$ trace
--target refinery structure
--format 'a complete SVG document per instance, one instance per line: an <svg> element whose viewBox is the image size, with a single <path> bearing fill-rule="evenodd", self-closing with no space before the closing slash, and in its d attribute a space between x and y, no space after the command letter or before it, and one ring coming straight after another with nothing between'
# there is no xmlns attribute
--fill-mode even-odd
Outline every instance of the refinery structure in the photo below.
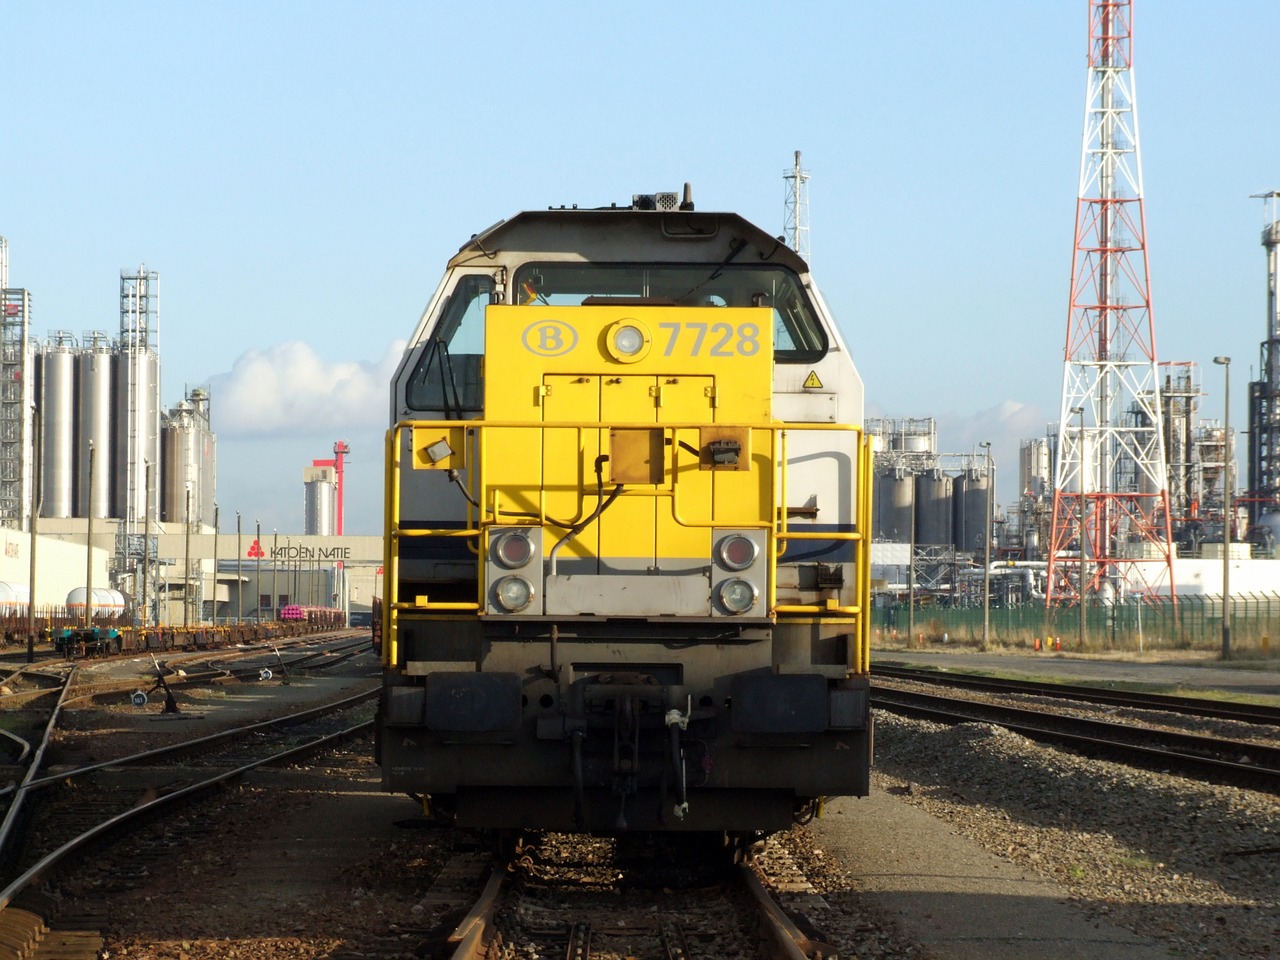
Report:
<svg viewBox="0 0 1280 960"><path fill-rule="evenodd" d="M1266 252L1267 297L1266 302L1266 333L1260 347L1260 379L1249 384L1249 401L1248 420L1250 441L1247 478L1248 487L1247 500L1249 522L1254 525L1266 525L1273 539L1280 536L1280 455L1280 299L1278 295L1278 276L1280 272L1280 189L1253 196L1264 201L1265 225L1260 239Z"/></svg>
<svg viewBox="0 0 1280 960"><path fill-rule="evenodd" d="M1183 594L1275 593L1280 525L1280 304L1277 300L1280 190L1253 196L1264 201L1267 304L1258 380L1249 384L1247 478L1241 484L1234 465L1239 453L1226 406L1223 421L1198 416L1204 389L1199 364L1158 360L1150 289L1135 88L1132 75L1132 20L1129 0L1091 0L1085 120L1060 412L1043 437L1023 440L1018 461L1019 500L999 512L991 499L995 467L988 444L967 453L941 453L933 419L879 419L865 425L876 441L873 561L882 597L905 599L927 594L961 606L983 596L1000 603L1072 606L1175 599ZM1231 358L1219 355L1224 396L1228 395Z"/></svg>
<svg viewBox="0 0 1280 960"><path fill-rule="evenodd" d="M91 613L144 626L176 625L186 628L218 622L274 619L283 605L298 604L359 610L371 607L380 537L349 538L343 542L342 484L346 442L334 443L334 459L314 461L303 486L303 534L246 530L237 514L234 533L221 533L216 498L217 439L211 427L211 397L204 387L188 389L181 401L166 410L161 401L159 273L144 266L120 272L118 330L52 330L41 336L33 326L33 292L9 284L7 241L0 236L0 541L0 614L11 616L33 598L41 611L89 607Z"/></svg>

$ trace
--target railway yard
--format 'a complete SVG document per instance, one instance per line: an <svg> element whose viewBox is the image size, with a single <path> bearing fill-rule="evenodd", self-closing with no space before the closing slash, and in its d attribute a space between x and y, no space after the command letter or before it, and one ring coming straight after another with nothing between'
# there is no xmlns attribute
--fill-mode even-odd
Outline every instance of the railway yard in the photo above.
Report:
<svg viewBox="0 0 1280 960"><path fill-rule="evenodd" d="M366 636L349 633L160 659L130 657L66 663L47 650L31 670L16 655L5 660L6 806L0 956L17 958L536 957L1126 957L1265 957L1280 943L1280 810L1274 755L1280 744L1280 678L1275 671L1054 659L1033 672L1068 671L1103 696L992 684L990 675L1019 673L1017 659L883 654L875 674L876 770L871 798L832 800L819 819L772 838L747 868L732 865L706 844L624 842L554 833L527 838L499 861L488 839L427 820L413 799L380 793L369 722L379 671ZM1150 666L1192 678L1197 695L1234 687L1235 716L1220 716L1180 701L1124 704L1117 680ZM1046 711L1054 743L1040 741L1029 713ZM987 674L981 687L961 686L961 672ZM1116 728L1129 733L1120 744L1102 742ZM1066 744L1059 738L1081 732L1091 742ZM107 835L78 839L107 820ZM906 663L933 668L916 674L894 668Z"/></svg>

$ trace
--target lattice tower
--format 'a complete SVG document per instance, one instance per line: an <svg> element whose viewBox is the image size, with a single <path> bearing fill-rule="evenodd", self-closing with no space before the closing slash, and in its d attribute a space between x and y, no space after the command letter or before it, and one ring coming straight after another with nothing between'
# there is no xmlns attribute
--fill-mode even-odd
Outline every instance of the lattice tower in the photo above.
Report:
<svg viewBox="0 0 1280 960"><path fill-rule="evenodd" d="M1047 595L1049 604L1173 592L1171 524L1146 243L1136 98L1132 65L1132 5L1130 0L1090 0L1088 77L1060 420L1061 443L1055 478Z"/></svg>
<svg viewBox="0 0 1280 960"><path fill-rule="evenodd" d="M809 220L809 191L807 185L811 175L801 167L801 151L794 152L794 164L791 169L784 171L784 179L786 183L785 224L784 234L790 246L808 263L810 259Z"/></svg>
<svg viewBox="0 0 1280 960"><path fill-rule="evenodd" d="M120 277L120 330L118 344L116 398L118 413L113 454L116 481L115 514L123 520L122 528L131 535L139 530L148 512L156 519L160 514L157 494L160 462L159 359L158 355L159 295L158 273L141 265L136 272L122 270ZM151 482L146 479L147 463L153 466Z"/></svg>

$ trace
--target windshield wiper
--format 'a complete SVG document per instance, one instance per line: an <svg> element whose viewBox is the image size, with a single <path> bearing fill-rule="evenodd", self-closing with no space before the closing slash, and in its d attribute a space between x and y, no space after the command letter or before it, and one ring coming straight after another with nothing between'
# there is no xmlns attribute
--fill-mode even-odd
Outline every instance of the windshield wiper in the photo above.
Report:
<svg viewBox="0 0 1280 960"><path fill-rule="evenodd" d="M701 281L682 296L675 299L678 304L691 297L707 284L715 280L721 276L725 267L731 263L748 245L747 241L743 239L738 239L732 242L729 253L715 268L710 275Z"/></svg>

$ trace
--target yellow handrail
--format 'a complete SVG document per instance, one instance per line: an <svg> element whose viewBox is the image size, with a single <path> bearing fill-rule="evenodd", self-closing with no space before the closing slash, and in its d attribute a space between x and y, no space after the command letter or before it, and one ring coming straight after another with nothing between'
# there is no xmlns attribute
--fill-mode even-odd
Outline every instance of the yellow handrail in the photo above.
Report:
<svg viewBox="0 0 1280 960"><path fill-rule="evenodd" d="M442 537L468 540L470 549L480 557L480 543L487 528L505 520L500 489L488 487L488 435L493 428L575 431L580 449L584 432L616 428L661 429L673 450L673 471L663 483L624 490L622 495L670 499L672 520L687 528L708 528L721 525L712 519L701 520L682 516L678 485L680 445L675 441L679 431L705 427L702 421L652 423L648 422L605 424L593 421L567 421L559 422L495 420L438 421L408 420L397 422L387 433L387 472L385 484L385 517L387 533L385 551L384 662L396 662L397 626L399 612L484 611L483 579L478 577L476 602L432 602L422 605L397 600L400 567L399 542L403 539ZM769 551L768 588L769 611L776 616L861 618L851 665L855 671L864 672L870 631L865 619L871 601L869 576L860 574L854 604L777 604L777 563L790 541L839 541L853 544L855 570L869 570L872 464L870 440L861 426L847 424L774 422L716 425L769 432L773 474L771 519L734 525L770 531L776 547ZM401 475L405 435L415 430L457 429L462 426L474 445L475 463L469 473L478 508L467 504L464 527L406 527L401 524ZM860 490L851 531L816 531L792 528L786 509L788 438L792 431L855 433L856 484ZM555 523L546 516L546 489L538 487L536 516L521 516L522 520L544 525Z"/></svg>

